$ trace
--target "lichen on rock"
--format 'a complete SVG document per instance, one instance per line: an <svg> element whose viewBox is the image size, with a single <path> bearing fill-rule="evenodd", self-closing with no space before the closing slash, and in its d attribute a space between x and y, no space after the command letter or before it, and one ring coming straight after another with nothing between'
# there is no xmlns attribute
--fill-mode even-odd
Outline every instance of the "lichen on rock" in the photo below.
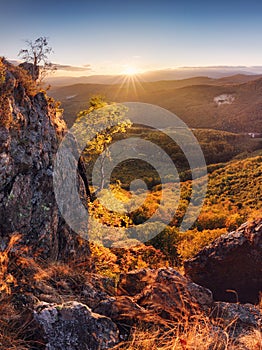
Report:
<svg viewBox="0 0 262 350"><path fill-rule="evenodd" d="M66 124L57 111L57 105L55 101L47 96L45 92L35 90L34 83L22 68L13 66L5 61L1 61L5 68L5 77L4 82L1 86L2 92L2 100L0 112L1 116L0 131L0 233L3 246L8 241L11 234L16 231L21 232L23 239L23 244L27 244L33 252L46 259L58 260L56 259L66 260L74 255L80 257L82 253L86 257L90 254L88 244L78 237L65 222L59 212L54 193L53 184L53 163L60 142L67 132ZM79 191L86 196L85 186L78 172ZM9 118L7 124L4 118ZM77 156L74 162L78 162Z"/></svg>

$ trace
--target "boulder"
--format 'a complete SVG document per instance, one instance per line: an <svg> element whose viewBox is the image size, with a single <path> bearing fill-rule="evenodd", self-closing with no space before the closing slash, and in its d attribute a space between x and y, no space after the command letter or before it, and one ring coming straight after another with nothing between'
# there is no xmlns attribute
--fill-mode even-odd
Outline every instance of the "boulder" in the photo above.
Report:
<svg viewBox="0 0 262 350"><path fill-rule="evenodd" d="M164 331L168 329L170 324L177 321L180 321L182 317L189 318L192 316L205 312L209 313L213 304L212 293L208 290L191 282L190 280L184 277L175 270L171 268L161 268L156 270L150 269L142 269L129 272L121 275L117 291L117 295L103 300L94 308L95 312L99 313L111 318L118 325L121 340L127 339L129 335L131 328L139 326L146 329L158 327Z"/></svg>
<svg viewBox="0 0 262 350"><path fill-rule="evenodd" d="M153 329L156 327L163 332L169 330L171 333L172 327L178 323L184 322L184 324L190 323L195 324L197 319L203 327L207 321L209 331L217 335L226 342L226 330L232 339L239 341L240 338L260 329L262 324L262 316L258 308L253 305L249 304L242 305L237 303L217 302L213 300L212 292L206 288L196 284L186 277L182 275L172 268L161 268L156 270L150 269L143 269L134 271L121 275L118 287L118 295L103 300L95 307L94 311L110 318L117 324L120 332L120 339L123 340L127 339L131 328L138 325L144 329Z"/></svg>
<svg viewBox="0 0 262 350"><path fill-rule="evenodd" d="M188 279L180 274L175 270L171 268L156 269L155 280L146 286L141 293L135 297L135 301L141 306L148 310L152 310L161 317L168 320L177 321L181 319L181 315L188 317L206 311L210 310L213 302L212 293L207 289L193 283Z"/></svg>
<svg viewBox="0 0 262 350"><path fill-rule="evenodd" d="M161 268L156 270L150 269L143 269L134 271L121 275L116 296L102 301L98 304L94 310L111 318L119 325L123 324L128 325L138 324L157 325L162 326L167 324L167 321L175 321L181 318L182 314L189 317L198 313L210 311L213 303L212 293L207 289L197 285L184 277L172 268Z"/></svg>
<svg viewBox="0 0 262 350"><path fill-rule="evenodd" d="M223 235L202 250L193 258L185 262L184 266L186 275L195 282L211 290L215 300L222 301L250 303L257 303L259 300L259 294L262 290L262 218L257 220L243 224L236 231Z"/></svg>
<svg viewBox="0 0 262 350"><path fill-rule="evenodd" d="M46 350L98 350L107 349L114 346L118 341L118 330L115 324L108 318L92 312L86 305L73 301L61 305L44 303L38 305L34 313L34 321L39 327L41 335L46 344Z"/></svg>
<svg viewBox="0 0 262 350"><path fill-rule="evenodd" d="M118 287L118 294L122 295L125 294L132 296L137 304L149 310L151 309L158 313L162 317L168 319L176 319L181 312L189 314L205 310L209 310L213 302L212 293L207 289L197 285L187 278L183 276L174 269L172 268L161 268L156 270L148 269L144 269L128 273L120 276L120 281ZM137 284L133 282L137 280Z"/></svg>
<svg viewBox="0 0 262 350"><path fill-rule="evenodd" d="M222 302L215 302L214 306L212 311L211 318L218 319L220 320L220 326L228 330L231 335L235 337L244 336L242 335L248 334L254 330L262 330L262 315L257 307L251 304L242 304Z"/></svg>

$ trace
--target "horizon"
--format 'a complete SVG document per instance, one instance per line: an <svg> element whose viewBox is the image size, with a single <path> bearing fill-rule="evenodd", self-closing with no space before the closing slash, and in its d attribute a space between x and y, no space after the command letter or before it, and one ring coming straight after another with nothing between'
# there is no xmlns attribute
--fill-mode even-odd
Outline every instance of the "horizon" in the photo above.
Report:
<svg viewBox="0 0 262 350"><path fill-rule="evenodd" d="M262 59L262 50L259 44L262 27L262 4L252 0L248 4L243 1L220 2L211 4L205 1L201 1L196 4L192 0L184 2L178 1L150 1L142 0L124 4L116 0L102 1L98 4L88 1L79 0L73 3L65 1L53 4L50 0L46 1L44 6L31 0L20 1L16 0L2 4L0 18L0 39L2 43L0 54L10 60L16 60L18 51L26 46L24 40L34 40L41 35L49 38L49 43L54 50L49 59L60 67L56 75L65 76L77 76L139 74L150 71L155 71L185 67L209 67L234 66L249 67L260 66Z"/></svg>
<svg viewBox="0 0 262 350"><path fill-rule="evenodd" d="M207 73L206 77L212 78L219 74L219 77L241 74L246 75L258 75L262 74L262 66L243 66L239 65L231 66L224 65L216 66L190 66L170 67L166 67L162 68L143 71L139 70L137 71L130 67L130 70L114 73L96 73L82 74L81 68L79 71L75 70L60 70L58 63L58 68L49 74L46 78L47 80L59 78L85 78L99 76L114 77L135 76L138 78L147 75L158 73L162 74L171 73L185 73L185 77L177 78L178 80L181 79L193 78L202 76L204 75L200 75L194 74L194 72ZM23 62L23 60L13 59L7 59L9 62L15 65L18 65ZM186 74L192 70L193 74ZM55 66L57 64L52 62ZM215 73L212 75L212 71ZM67 72L68 74L64 73Z"/></svg>
<svg viewBox="0 0 262 350"><path fill-rule="evenodd" d="M78 75L74 75L72 71L70 75L61 75L54 72L54 76L52 75L48 77L48 79L53 78L81 78L98 76L121 77L128 75L132 76L134 75L138 77L148 74L155 73L161 73L174 72L199 71L204 70L202 71L208 70L216 72L216 71L225 70L225 74L221 73L221 76L235 75L239 74L248 75L258 75L262 74L262 66L239 66L200 66L196 67L194 66L176 67L174 68L170 67L144 71L140 72L128 73L123 72L107 74L100 73L92 74L93 73L82 75L84 74ZM200 77L200 75L189 75L189 78ZM208 74L207 77L211 77ZM187 79L185 78L179 78L182 79Z"/></svg>
<svg viewBox="0 0 262 350"><path fill-rule="evenodd" d="M139 73L134 72L118 74L101 74L79 75L75 75L71 74L67 75L52 73L45 78L46 83L51 85L51 87L57 87L65 85L82 84L108 84L110 85L121 84L122 88L126 84L130 86L141 85L141 83L150 83L164 81L181 81L185 80L206 78L209 79L233 78L239 76L252 76L260 78L262 74L262 67L248 67L228 66L214 67L205 66L201 67L179 67L174 69L170 68L143 72Z"/></svg>

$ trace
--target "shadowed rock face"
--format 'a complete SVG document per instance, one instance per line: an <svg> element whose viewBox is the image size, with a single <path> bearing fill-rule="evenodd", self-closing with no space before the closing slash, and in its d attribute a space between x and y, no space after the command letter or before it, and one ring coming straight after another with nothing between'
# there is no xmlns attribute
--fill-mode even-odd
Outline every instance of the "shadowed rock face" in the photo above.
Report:
<svg viewBox="0 0 262 350"><path fill-rule="evenodd" d="M66 224L60 214L55 199L53 188L53 164L59 144L66 132L65 122L57 115L55 104L43 93L28 93L25 87L10 70L11 65L7 64L5 76L5 83L1 87L2 91L8 88L8 93L3 95L6 100L5 106L9 106L7 111L0 110L2 120L5 112L11 116L10 125L0 124L0 233L2 248L4 248L10 234L15 231L23 234L23 243L29 246L44 258L59 259L67 259L71 256L80 254L80 249L84 255L89 255L89 248L87 243L80 242L79 238ZM79 190L83 198L86 197L85 185L78 174Z"/></svg>
<svg viewBox="0 0 262 350"><path fill-rule="evenodd" d="M259 294L262 290L262 218L242 225L237 231L229 233L218 238L210 245L202 250L193 258L185 262L185 272L193 281L211 290L215 300L235 302L235 301L257 303L259 298Z"/></svg>

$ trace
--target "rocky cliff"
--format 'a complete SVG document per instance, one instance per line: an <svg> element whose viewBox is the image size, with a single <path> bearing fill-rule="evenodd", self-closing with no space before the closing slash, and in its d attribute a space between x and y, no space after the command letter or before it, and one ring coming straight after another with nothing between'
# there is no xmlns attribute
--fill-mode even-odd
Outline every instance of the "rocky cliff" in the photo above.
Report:
<svg viewBox="0 0 262 350"><path fill-rule="evenodd" d="M79 239L66 224L59 213L56 203L53 188L53 161L60 141L67 131L65 123L57 112L57 104L43 92L39 92L27 72L19 67L15 67L3 60L0 67L1 81L0 87L1 91L0 112L0 226L1 244L3 249L10 236L14 231L23 234L23 243L27 244L34 252L45 258L58 259L66 259L70 256L79 253L80 247L85 254L89 254L88 244L82 244ZM80 192L85 192L83 181L78 174Z"/></svg>

